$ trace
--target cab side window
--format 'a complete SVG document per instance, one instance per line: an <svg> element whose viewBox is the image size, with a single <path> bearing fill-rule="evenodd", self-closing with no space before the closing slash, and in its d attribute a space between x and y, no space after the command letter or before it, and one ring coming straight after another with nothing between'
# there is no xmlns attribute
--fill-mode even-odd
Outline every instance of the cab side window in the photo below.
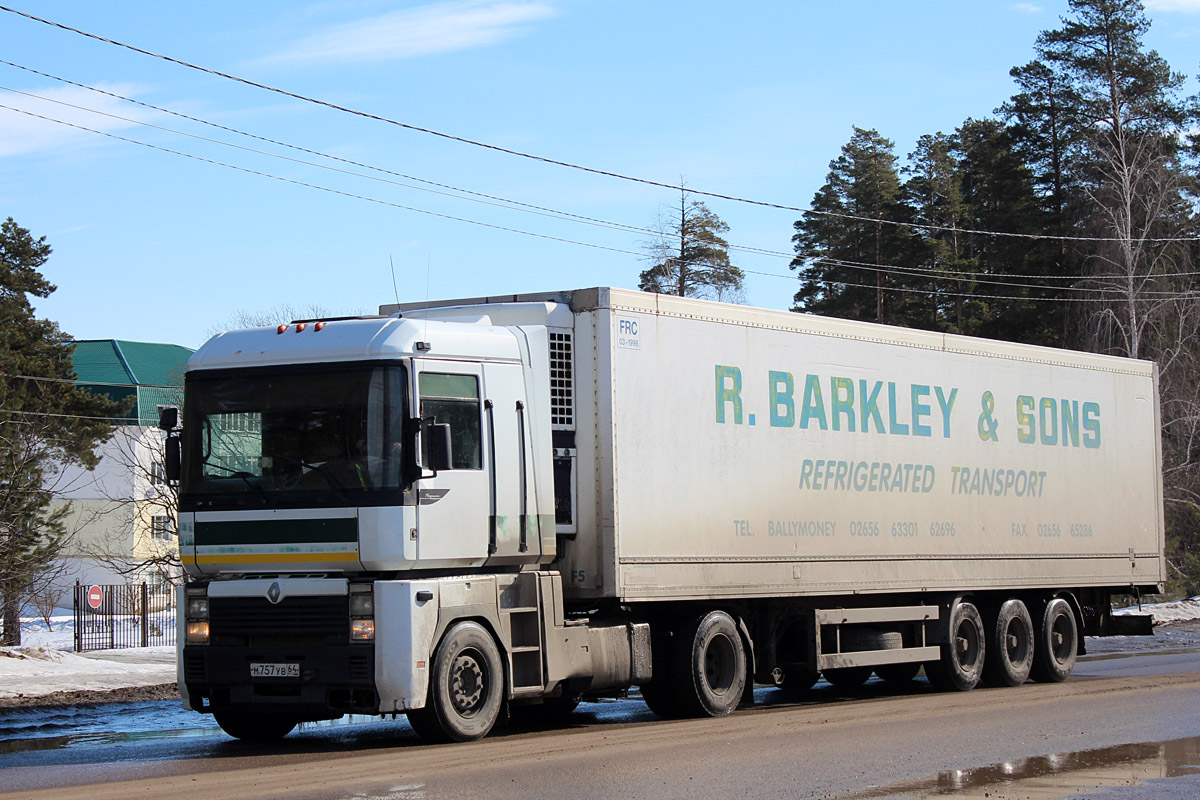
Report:
<svg viewBox="0 0 1200 800"><path fill-rule="evenodd" d="M419 374L420 413L425 422L450 424L451 429L452 469L482 469L481 426L481 407L478 378L473 375L463 375L423 372ZM430 460L428 449L428 437L422 436L422 462L428 464Z"/></svg>

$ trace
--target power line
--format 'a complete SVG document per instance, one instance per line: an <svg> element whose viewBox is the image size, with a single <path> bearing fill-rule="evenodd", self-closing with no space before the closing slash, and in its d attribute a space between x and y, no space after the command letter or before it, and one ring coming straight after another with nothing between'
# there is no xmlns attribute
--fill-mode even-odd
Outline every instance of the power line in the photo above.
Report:
<svg viewBox="0 0 1200 800"><path fill-rule="evenodd" d="M645 255L637 252L537 233L434 212L279 176L178 151L38 114L26 110L0 104L0 108L98 135L241 172L347 197L441 218L564 243L638 256ZM815 262L880 273L937 280L1058 291L1065 290L1109 295L1124 294L1124 290L1086 287L1056 287L996 280L984 277L963 277L952 275L933 275L927 268L869 264L835 259L817 258ZM0 89L18 94L200 140L232 147L236 149L375 180L381 179L203 137L1 86ZM758 248L730 246L737 249L764 255L792 258L790 254ZM1052 300L1057 298L1029 298L968 294L964 293L953 296L1011 299ZM785 275L741 268L745 273L773 277L797 279L797 275ZM1141 292L1145 296L1189 296L1168 292ZM857 284L835 281L822 281L831 285L859 286ZM1049 276L1062 279L1087 280L1081 276ZM1200 273L1170 273L1169 275L1188 276ZM928 294L931 290L904 290ZM1014 276L1009 277L1043 278L1047 276ZM1086 298L1072 298L1070 302L1082 302ZM893 287L888 291L902 291ZM391 185L396 182L383 180ZM628 230L633 226L621 226Z"/></svg>
<svg viewBox="0 0 1200 800"><path fill-rule="evenodd" d="M59 378L40 376L12 375L0 373L0 379L18 379L54 383L64 383L79 386L96 386L130 388L139 388L183 390L183 386L140 384L135 384L95 381L76 379Z"/></svg>
<svg viewBox="0 0 1200 800"><path fill-rule="evenodd" d="M591 167L516 150L435 130L315 98L189 62L105 37L9 7L0 5L0 10L43 24L144 55L245 85L344 113L464 144L556 166L654 187L676 190L680 187L648 179ZM1126 239L1109 237L1087 237L1017 233L956 228L926 224L905 222L838 213L751 199L720 193L691 189L692 194L726 201L820 216L923 230L1035 240L1098 242L1120 242ZM1163 237L1142 239L1149 242L1194 242L1200 237Z"/></svg>
<svg viewBox="0 0 1200 800"><path fill-rule="evenodd" d="M69 127L213 165L334 194L442 218L564 243L638 256L644 255L637 252L537 233L434 212L279 176L194 155L41 115L29 111L0 104L1 108ZM874 265L858 262L819 258L818 263L895 275L926 278L935 280L1060 291L1060 287L1051 287L974 277L961 277L950 275L933 275L926 269L888 265ZM0 89L62 105L200 140L228 146L233 148L370 179L381 180L364 175L195 135L0 86ZM1064 287L1072 291L1102 294L1122 294L1122 290L1098 288ZM785 253L756 248L738 248L761 254L791 258ZM1009 298L999 295L964 294L951 296L1049 300L1054 298ZM744 269L744 273L793 279L799 277ZM1177 293L1161 292L1142 292L1146 296L1174 297ZM832 285L858 286L856 284L834 281L822 281ZM932 293L924 290L910 290L920 293ZM1080 302L1082 298L1072 298L1071 302Z"/></svg>
<svg viewBox="0 0 1200 800"><path fill-rule="evenodd" d="M1094 303L1101 302L1107 298L1085 297L1042 297L978 294L945 290L882 286L841 281L820 281L826 287L860 288L874 291L897 292L923 295L927 296L936 295L943 297L959 297L979 301L999 300L1041 302L1076 303ZM755 270L743 269L747 273L761 276L795 280L796 276ZM1200 292L1185 292L1183 293L1163 293L1164 299L1171 298L1187 299L1200 298Z"/></svg>
<svg viewBox="0 0 1200 800"><path fill-rule="evenodd" d="M600 219L475 191L414 176L329 154L263 136L141 101L99 88L80 83L0 58L1 64L149 109L220 130L322 158L421 183L426 185L496 202L486 204L493 205L504 204L599 226L650 234L655 231L623 223ZM374 180L380 179L280 155L155 125L144 121L125 117L6 87L0 87L7 91L160 130L298 163ZM383 182L424 191L431 190L392 181ZM431 192L445 196L456 196L443 192Z"/></svg>
<svg viewBox="0 0 1200 800"><path fill-rule="evenodd" d="M470 224L496 230L524 235L546 240L624 254L642 256L638 252L538 233L440 213L296 180L179 151L42 115L26 110L0 104L0 108L76 129L170 154L268 179L399 209L443 219Z"/></svg>
<svg viewBox="0 0 1200 800"><path fill-rule="evenodd" d="M1000 280L984 277L973 277L968 273L959 270L954 274L938 274L932 271L937 267L905 267L893 265L872 265L867 263L819 257L811 260L815 263L893 275L925 278L937 281L949 281L1016 288L1038 289L1058 292L1065 291L1106 294L1128 294L1128 290L1117 288L1074 286L1060 287ZM1143 296L1163 296L1167 297L1190 296L1186 293L1147 290L1136 293ZM1085 282L1097 280L1097 276L1076 276L1075 280ZM1153 278L1166 277L1158 275L1137 276L1142 281ZM807 280L826 282L822 277ZM1004 275L999 277L1016 277ZM1193 275L1198 273L1184 273Z"/></svg>

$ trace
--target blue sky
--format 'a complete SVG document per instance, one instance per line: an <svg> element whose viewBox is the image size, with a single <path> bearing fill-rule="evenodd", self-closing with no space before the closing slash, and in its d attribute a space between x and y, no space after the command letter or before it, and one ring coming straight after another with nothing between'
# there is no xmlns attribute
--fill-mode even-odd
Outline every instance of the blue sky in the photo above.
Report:
<svg viewBox="0 0 1200 800"><path fill-rule="evenodd" d="M117 338L196 345L240 310L319 306L331 313L369 312L386 302L610 285L636 287L646 233L677 192L560 167L345 113L164 61L0 11L0 59L1 104L58 121L0 108L0 214L47 238L55 251L44 271L59 290L36 307L76 338ZM1057 25L1067 2L894 2L627 2L623 0L462 0L424 3L360 0L169 3L4 0L18 10L144 49L391 120L526 153L655 181L790 206L807 206L853 126L877 128L905 156L921 134L952 130L967 118L987 116L1012 93L1008 68L1029 61L1037 32ZM713 199L707 204L730 225L730 244L783 254L733 253L746 270L748 303L786 309L797 286L787 267L795 213ZM1200 0L1151 0L1149 41L1196 89L1200 64ZM28 72L33 70L343 161L270 144Z"/></svg>

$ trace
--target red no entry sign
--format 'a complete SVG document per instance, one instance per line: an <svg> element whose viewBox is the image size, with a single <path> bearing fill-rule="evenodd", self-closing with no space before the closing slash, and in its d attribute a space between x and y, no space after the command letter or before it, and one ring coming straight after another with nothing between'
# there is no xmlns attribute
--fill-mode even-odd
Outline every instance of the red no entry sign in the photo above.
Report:
<svg viewBox="0 0 1200 800"><path fill-rule="evenodd" d="M99 609L103 602L103 591L99 585L93 585L88 589L87 601L89 606L93 609Z"/></svg>

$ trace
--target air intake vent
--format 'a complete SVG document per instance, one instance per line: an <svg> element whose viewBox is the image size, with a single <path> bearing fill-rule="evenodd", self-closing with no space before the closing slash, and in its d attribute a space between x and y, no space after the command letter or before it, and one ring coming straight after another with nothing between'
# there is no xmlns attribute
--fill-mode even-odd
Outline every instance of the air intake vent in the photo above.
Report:
<svg viewBox="0 0 1200 800"><path fill-rule="evenodd" d="M574 429L573 358L572 337L571 333L549 332L550 360L551 421L554 429Z"/></svg>

